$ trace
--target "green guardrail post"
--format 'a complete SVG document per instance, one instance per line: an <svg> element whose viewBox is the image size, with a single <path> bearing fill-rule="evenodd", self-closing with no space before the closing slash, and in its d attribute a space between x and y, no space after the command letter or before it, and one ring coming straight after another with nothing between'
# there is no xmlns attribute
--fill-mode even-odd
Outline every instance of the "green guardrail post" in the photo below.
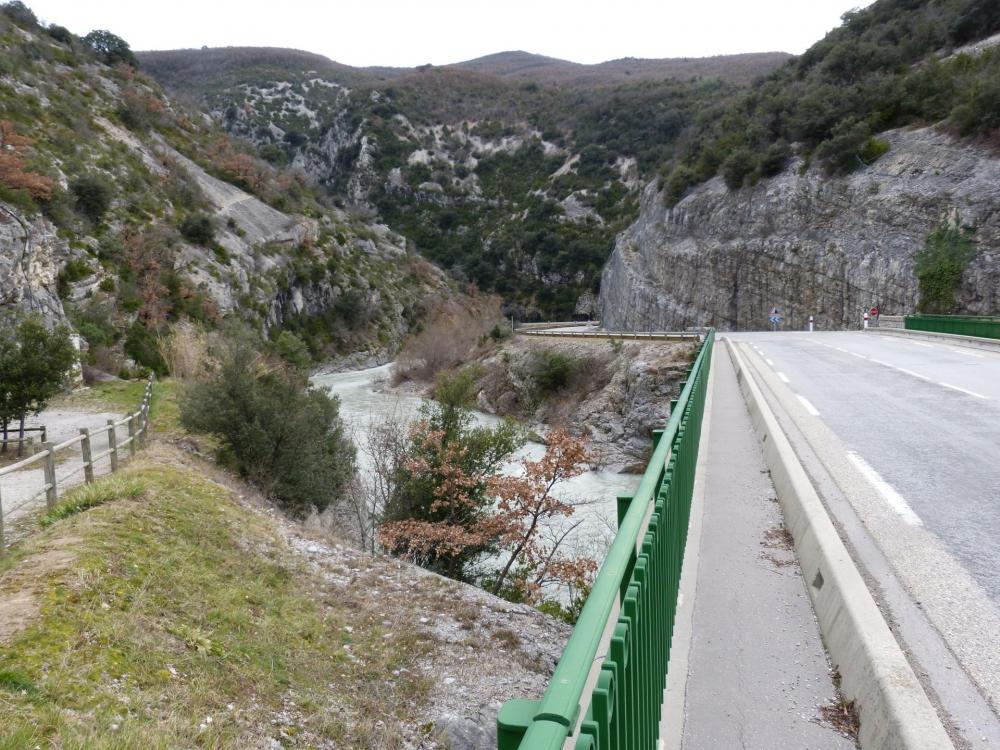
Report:
<svg viewBox="0 0 1000 750"><path fill-rule="evenodd" d="M524 736L531 724L538 710L540 700L512 699L503 704L497 718L498 741L498 750L517 750Z"/></svg>

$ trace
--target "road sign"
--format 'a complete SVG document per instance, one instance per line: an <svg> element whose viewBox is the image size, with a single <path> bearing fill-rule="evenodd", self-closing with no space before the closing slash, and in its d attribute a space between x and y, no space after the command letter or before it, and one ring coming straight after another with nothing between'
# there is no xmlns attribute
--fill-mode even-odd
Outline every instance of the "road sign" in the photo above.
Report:
<svg viewBox="0 0 1000 750"><path fill-rule="evenodd" d="M870 315L873 317L877 317L879 313L878 312L878 308L875 306L873 306L870 311Z"/></svg>
<svg viewBox="0 0 1000 750"><path fill-rule="evenodd" d="M769 322L776 325L782 322L783 319L781 315L773 314L768 317Z"/></svg>

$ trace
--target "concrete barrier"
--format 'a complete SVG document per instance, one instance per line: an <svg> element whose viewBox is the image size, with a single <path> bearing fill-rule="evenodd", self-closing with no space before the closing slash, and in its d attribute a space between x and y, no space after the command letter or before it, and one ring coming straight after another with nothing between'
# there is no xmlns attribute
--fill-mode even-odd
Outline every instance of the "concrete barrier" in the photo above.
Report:
<svg viewBox="0 0 1000 750"><path fill-rule="evenodd" d="M840 690L847 699L854 700L860 714L860 747L883 750L955 750L937 714L884 619L855 564L836 531L823 504L737 347L727 338L727 344L752 421L761 443L787 526L792 535L801 568L831 661L841 676Z"/></svg>
<svg viewBox="0 0 1000 750"><path fill-rule="evenodd" d="M868 329L868 333L926 340L989 351L1000 352L1000 339L996 339L955 334L942 333L905 329Z"/></svg>

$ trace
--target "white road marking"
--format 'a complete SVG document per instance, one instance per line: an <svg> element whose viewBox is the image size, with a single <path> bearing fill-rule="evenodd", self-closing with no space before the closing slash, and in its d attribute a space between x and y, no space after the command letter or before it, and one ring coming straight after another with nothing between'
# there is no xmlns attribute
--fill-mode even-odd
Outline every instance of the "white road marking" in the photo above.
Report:
<svg viewBox="0 0 1000 750"><path fill-rule="evenodd" d="M773 361L771 359L765 358L765 360L767 363L769 365L773 367L774 365Z"/></svg>
<svg viewBox="0 0 1000 750"><path fill-rule="evenodd" d="M869 359L867 356L859 353L853 352L849 352L850 354L854 356L865 360Z"/></svg>
<svg viewBox="0 0 1000 750"><path fill-rule="evenodd" d="M819 416L820 412L816 408L810 401L800 394L796 394L796 396L806 409L808 413L814 416Z"/></svg>
<svg viewBox="0 0 1000 750"><path fill-rule="evenodd" d="M847 457L879 492L893 510L902 517L905 522L911 525L918 526L922 525L922 521L900 494L880 476L876 470L854 451L847 453Z"/></svg>
<svg viewBox="0 0 1000 750"><path fill-rule="evenodd" d="M914 345L929 348L935 348L935 346L931 344L923 342L917 341L909 341Z"/></svg>
<svg viewBox="0 0 1000 750"><path fill-rule="evenodd" d="M848 350L840 347L832 347L834 348L838 351L845 353L850 353Z"/></svg>
<svg viewBox="0 0 1000 750"><path fill-rule="evenodd" d="M872 362L880 365L896 369L894 365L879 359L871 358Z"/></svg>
<svg viewBox="0 0 1000 750"><path fill-rule="evenodd" d="M948 383L942 382L938 382L938 385L978 398L986 400L989 400L989 397Z"/></svg>
<svg viewBox="0 0 1000 750"><path fill-rule="evenodd" d="M952 348L950 351L972 357L977 358L984 358L982 354L960 349Z"/></svg>
<svg viewBox="0 0 1000 750"><path fill-rule="evenodd" d="M775 374L785 383L790 383L790 381L788 377L783 373L779 371Z"/></svg>
<svg viewBox="0 0 1000 750"><path fill-rule="evenodd" d="M920 374L910 370L904 368L896 367L897 370L904 373L916 378L930 382L933 382L931 378Z"/></svg>

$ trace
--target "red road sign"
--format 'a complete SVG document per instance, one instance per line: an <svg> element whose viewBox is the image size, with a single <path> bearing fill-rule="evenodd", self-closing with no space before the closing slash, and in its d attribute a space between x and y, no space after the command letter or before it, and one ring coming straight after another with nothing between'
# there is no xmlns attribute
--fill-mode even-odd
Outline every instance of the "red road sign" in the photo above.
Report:
<svg viewBox="0 0 1000 750"><path fill-rule="evenodd" d="M879 313L878 312L878 308L874 306L873 306L870 311L870 315L874 317L877 317Z"/></svg>

